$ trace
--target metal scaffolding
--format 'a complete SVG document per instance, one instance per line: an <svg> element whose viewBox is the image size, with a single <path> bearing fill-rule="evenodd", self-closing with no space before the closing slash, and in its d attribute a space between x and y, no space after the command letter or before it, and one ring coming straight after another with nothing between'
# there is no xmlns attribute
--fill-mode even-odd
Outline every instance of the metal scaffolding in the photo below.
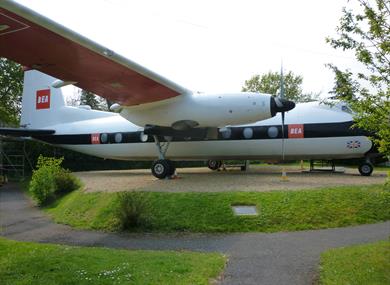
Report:
<svg viewBox="0 0 390 285"><path fill-rule="evenodd" d="M26 152L25 143L26 145L25 139L17 138L12 138L4 137L0 136L0 184L4 183L9 179L15 179L19 180L25 178L25 174L26 166L32 167L31 163L28 158Z"/></svg>

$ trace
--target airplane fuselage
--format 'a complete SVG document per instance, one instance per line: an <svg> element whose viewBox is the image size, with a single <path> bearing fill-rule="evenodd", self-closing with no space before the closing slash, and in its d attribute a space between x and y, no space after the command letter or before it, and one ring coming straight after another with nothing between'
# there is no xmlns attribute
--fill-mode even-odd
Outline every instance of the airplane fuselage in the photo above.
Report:
<svg viewBox="0 0 390 285"><path fill-rule="evenodd" d="M161 141L170 141L170 145L166 153L166 158L173 160L244 159L268 159L281 160L284 143L284 159L338 159L361 158L372 149L372 143L365 133L358 129L350 128L353 124L352 117L347 107L341 104L332 107L316 102L299 104L292 110L286 114L285 132L284 141L280 114L270 119L261 121L251 124L235 126L227 126L219 129L218 139L196 139L188 137L176 138L161 137ZM52 126L56 131L55 135L39 138L42 140L69 149L99 157L122 160L156 160L158 154L153 137L145 135L142 128L131 123L117 114L110 113L103 117L79 121Z"/></svg>

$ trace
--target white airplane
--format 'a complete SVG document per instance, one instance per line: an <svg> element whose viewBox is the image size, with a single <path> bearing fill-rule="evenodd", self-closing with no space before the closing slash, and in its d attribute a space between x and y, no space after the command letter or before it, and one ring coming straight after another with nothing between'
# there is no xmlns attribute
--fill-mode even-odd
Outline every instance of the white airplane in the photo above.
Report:
<svg viewBox="0 0 390 285"><path fill-rule="evenodd" d="M377 154L367 134L358 129L350 129L353 123L351 112L345 104L339 103L334 106L322 105L317 102L296 105L292 102L266 94L255 93L205 94L193 92L149 70L13 1L0 0L0 55L26 66L22 104L21 129L0 129L0 135L24 136L69 149L99 157L122 160L154 160L151 170L154 176L161 179L171 176L175 171L173 160L209 160L209 168L217 168L220 160L233 159L338 159L363 158L364 162L358 167L361 175L370 175L373 170L371 161ZM87 106L74 107L66 106L61 87L72 84L116 102L111 108L117 113L92 110ZM284 112L288 113L284 122Z"/></svg>

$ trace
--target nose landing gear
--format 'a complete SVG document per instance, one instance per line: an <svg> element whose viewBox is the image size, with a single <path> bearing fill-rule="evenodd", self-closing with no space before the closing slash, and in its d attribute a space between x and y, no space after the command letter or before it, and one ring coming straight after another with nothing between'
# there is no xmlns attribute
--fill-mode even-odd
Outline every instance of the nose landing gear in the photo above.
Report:
<svg viewBox="0 0 390 285"><path fill-rule="evenodd" d="M358 168L359 172L362 176L370 176L372 173L374 168L372 164L369 162L365 162L361 164L360 164Z"/></svg>

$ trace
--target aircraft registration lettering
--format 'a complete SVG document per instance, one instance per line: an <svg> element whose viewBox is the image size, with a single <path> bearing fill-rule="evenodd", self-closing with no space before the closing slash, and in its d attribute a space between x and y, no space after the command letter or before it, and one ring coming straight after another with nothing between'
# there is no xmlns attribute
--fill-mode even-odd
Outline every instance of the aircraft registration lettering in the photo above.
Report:
<svg viewBox="0 0 390 285"><path fill-rule="evenodd" d="M91 144L100 144L100 134L98 133L93 133L95 134L91 134Z"/></svg>
<svg viewBox="0 0 390 285"><path fill-rule="evenodd" d="M38 90L36 93L36 109L49 109L50 107L50 89L46 89L44 90Z"/></svg>
<svg viewBox="0 0 390 285"><path fill-rule="evenodd" d="M302 124L290 124L292 125L288 125L288 138L304 138L304 125Z"/></svg>

